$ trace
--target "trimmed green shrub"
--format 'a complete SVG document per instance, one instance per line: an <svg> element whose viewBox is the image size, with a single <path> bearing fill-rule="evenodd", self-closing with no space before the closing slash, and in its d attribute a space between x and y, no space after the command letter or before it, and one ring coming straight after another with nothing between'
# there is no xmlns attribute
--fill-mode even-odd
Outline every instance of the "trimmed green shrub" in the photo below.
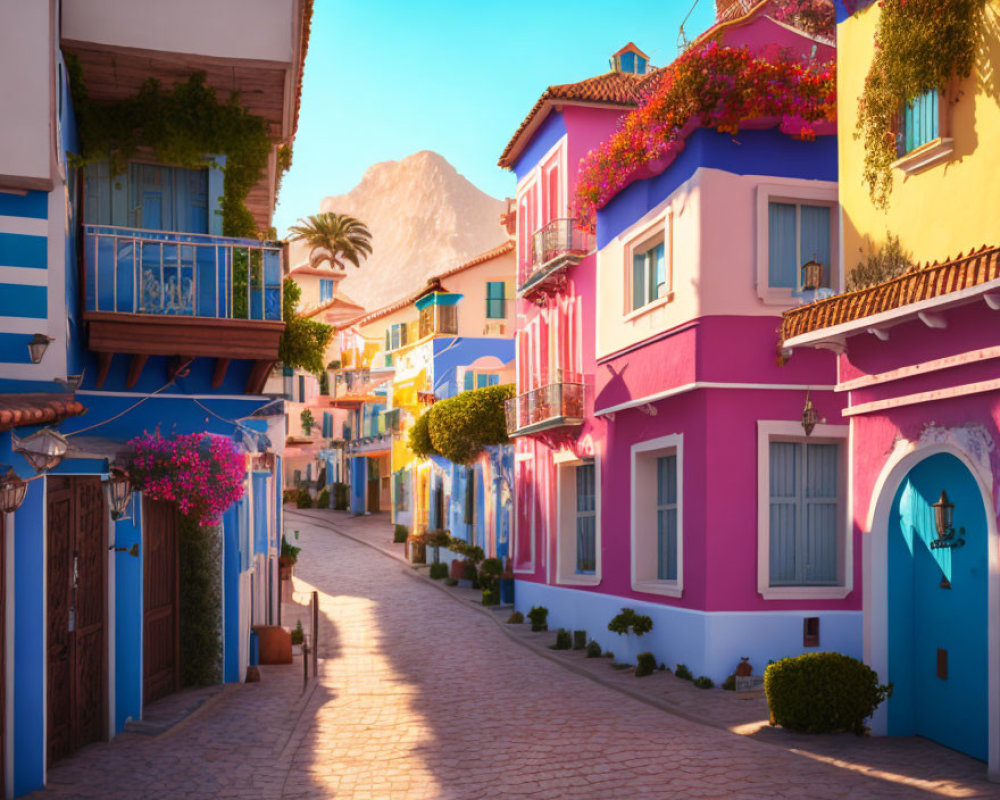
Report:
<svg viewBox="0 0 1000 800"><path fill-rule="evenodd" d="M478 587L478 574L475 566L472 562L467 560L463 565L463 570L462 579L471 581L474 587Z"/></svg>
<svg viewBox="0 0 1000 800"><path fill-rule="evenodd" d="M347 510L349 506L349 484L343 483L334 483L333 506L334 510Z"/></svg>
<svg viewBox="0 0 1000 800"><path fill-rule="evenodd" d="M602 654L602 650L600 644L591 639L586 648L586 652L587 658L599 658Z"/></svg>
<svg viewBox="0 0 1000 800"><path fill-rule="evenodd" d="M704 676L700 676L694 680L694 686L700 689L709 689L714 688L714 683L710 677Z"/></svg>
<svg viewBox="0 0 1000 800"><path fill-rule="evenodd" d="M485 387L463 392L453 397L437 402L421 418L426 417L430 442L434 451L456 464L471 464L486 446L509 444L506 427L505 402L516 394L514 385Z"/></svg>
<svg viewBox="0 0 1000 800"><path fill-rule="evenodd" d="M636 677L643 677L652 674L656 668L656 661L654 655L650 652L644 652L637 655L637 664L635 673Z"/></svg>
<svg viewBox="0 0 1000 800"><path fill-rule="evenodd" d="M649 616L637 614L633 609L627 608L623 608L620 614L616 615L608 624L608 630L616 633L622 635L632 632L639 636L651 630L653 626L652 620Z"/></svg>
<svg viewBox="0 0 1000 800"><path fill-rule="evenodd" d="M409 535L409 531L406 525L396 524L394 528L394 543L405 543Z"/></svg>
<svg viewBox="0 0 1000 800"><path fill-rule="evenodd" d="M298 508L313 508L313 502L308 490L303 488L299 490L296 501Z"/></svg>
<svg viewBox="0 0 1000 800"><path fill-rule="evenodd" d="M500 605L500 596L499 591L490 589L482 589L482 605L487 606Z"/></svg>
<svg viewBox="0 0 1000 800"><path fill-rule="evenodd" d="M539 607L533 606L528 613L527 616L531 623L531 630L536 632L548 630L547 621L548 608L544 607Z"/></svg>
<svg viewBox="0 0 1000 800"><path fill-rule="evenodd" d="M330 494L328 490L324 488L318 496L316 503L316 507L325 509L330 507Z"/></svg>
<svg viewBox="0 0 1000 800"><path fill-rule="evenodd" d="M426 458L437 453L431 441L429 430L430 409L418 417L409 430L407 436L407 443L410 450L419 458Z"/></svg>
<svg viewBox="0 0 1000 800"><path fill-rule="evenodd" d="M871 716L880 703L892 695L892 684L880 685L876 672L858 660L838 653L824 652L785 658L767 667L764 678L764 687L771 713L776 723L790 730L807 733L825 733L848 730L860 735L865 731L864 720Z"/></svg>
<svg viewBox="0 0 1000 800"><path fill-rule="evenodd" d="M556 650L570 650L572 646L572 640L571 633L563 628L559 628L557 632L556 643L550 648Z"/></svg>
<svg viewBox="0 0 1000 800"><path fill-rule="evenodd" d="M295 629L291 630L291 644L296 645L301 645L304 641L304 632L301 620L299 620L296 625Z"/></svg>
<svg viewBox="0 0 1000 800"><path fill-rule="evenodd" d="M685 680L693 680L693 676L689 669L683 664L677 664L674 673L675 677Z"/></svg>
<svg viewBox="0 0 1000 800"><path fill-rule="evenodd" d="M523 624L524 620L524 615L520 612L514 611L507 620L507 624Z"/></svg>
<svg viewBox="0 0 1000 800"><path fill-rule="evenodd" d="M287 504L293 502L297 499L298 494L298 490L294 488L287 488L282 491L282 500L283 504Z"/></svg>
<svg viewBox="0 0 1000 800"><path fill-rule="evenodd" d="M431 579L438 580L448 577L448 568L447 564L439 563L434 563L430 565L429 575Z"/></svg>
<svg viewBox="0 0 1000 800"><path fill-rule="evenodd" d="M424 541L427 547L450 547L451 538L447 530L436 529L427 531L424 536Z"/></svg>
<svg viewBox="0 0 1000 800"><path fill-rule="evenodd" d="M735 691L736 687L736 674L732 674L725 679L725 681L721 684L721 688L726 691Z"/></svg>
<svg viewBox="0 0 1000 800"><path fill-rule="evenodd" d="M290 544L285 538L283 534L282 537L280 556L287 559L293 563L297 561L298 554L301 552L301 548Z"/></svg>

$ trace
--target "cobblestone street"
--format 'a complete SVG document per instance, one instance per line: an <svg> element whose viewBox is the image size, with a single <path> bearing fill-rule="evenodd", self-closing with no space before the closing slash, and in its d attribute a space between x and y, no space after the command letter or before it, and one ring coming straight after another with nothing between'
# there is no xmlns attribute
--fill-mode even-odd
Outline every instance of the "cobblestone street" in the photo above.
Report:
<svg viewBox="0 0 1000 800"><path fill-rule="evenodd" d="M157 737L128 732L109 744L92 745L49 771L50 788L35 797L128 798L340 798L344 800L518 798L794 798L1000 797L1000 788L985 782L985 766L919 740L844 742L845 751L872 753L866 763L810 748L791 736L783 746L776 731L766 743L677 717L573 673L510 640L490 618L445 595L384 554L298 515L287 527L299 529L302 552L295 572L295 599L303 603L314 588L321 593L320 681L301 695L301 665L262 668L263 683L230 689L182 724ZM354 536L364 523L331 516L332 525L354 526ZM286 624L297 609L286 603Z"/></svg>

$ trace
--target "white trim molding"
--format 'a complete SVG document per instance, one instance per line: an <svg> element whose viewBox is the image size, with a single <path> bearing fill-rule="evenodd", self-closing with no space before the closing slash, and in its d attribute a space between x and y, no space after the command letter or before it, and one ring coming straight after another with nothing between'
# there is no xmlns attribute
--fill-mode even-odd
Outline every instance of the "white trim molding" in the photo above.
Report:
<svg viewBox="0 0 1000 800"><path fill-rule="evenodd" d="M556 491L556 558L555 583L559 585L578 586L598 586L601 582L602 569L601 546L601 483L602 473L600 456L596 453L593 459L565 458L555 463ZM594 464L595 514L595 568L593 573L576 573L577 552L576 535L576 493L575 472L577 468L589 463Z"/></svg>
<svg viewBox="0 0 1000 800"><path fill-rule="evenodd" d="M595 417L613 414L617 412L643 406L689 392L702 389L731 389L804 391L831 392L835 390L835 385L789 384L768 384L741 382L727 382L695 381L598 410L593 413Z"/></svg>
<svg viewBox="0 0 1000 800"><path fill-rule="evenodd" d="M849 511L847 464L849 425L818 424L807 438L799 422L758 420L757 425L758 432L757 443L757 585L758 593L766 600L813 600L844 599L853 589L853 528ZM835 443L841 446L838 491L840 496L839 509L842 515L840 527L842 540L839 544L838 573L838 585L806 586L771 586L770 580L770 444L772 440L796 441L816 443Z"/></svg>
<svg viewBox="0 0 1000 800"><path fill-rule="evenodd" d="M838 183L826 181L790 181L782 183L759 183L756 192L756 235L757 243L755 281L758 296L766 305L779 305L785 308L795 305L796 299L791 288L771 288L768 283L769 267L769 205L772 200L799 205L803 203L830 206L830 262L827 266L830 271L830 288L836 293L844 284L840 256L840 217L838 213Z"/></svg>
<svg viewBox="0 0 1000 800"><path fill-rule="evenodd" d="M630 459L630 541L631 561L630 578L633 591L679 598L683 596L683 508L684 504L683 465L683 434L672 434L632 444ZM655 513L656 491L656 458L668 455L676 455L677 497L677 576L675 580L663 580L656 577L657 563L655 545L656 526L648 523L656 514L648 514L650 503Z"/></svg>

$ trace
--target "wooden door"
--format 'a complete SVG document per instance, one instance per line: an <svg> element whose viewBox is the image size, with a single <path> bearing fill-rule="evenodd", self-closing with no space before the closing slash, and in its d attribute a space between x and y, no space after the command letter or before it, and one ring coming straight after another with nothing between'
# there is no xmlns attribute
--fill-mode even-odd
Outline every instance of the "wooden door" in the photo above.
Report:
<svg viewBox="0 0 1000 800"><path fill-rule="evenodd" d="M144 500L143 525L145 542L143 567L144 583L143 694L144 703L149 703L177 690L179 683L178 547L177 536L177 513L173 504Z"/></svg>
<svg viewBox="0 0 1000 800"><path fill-rule="evenodd" d="M99 477L53 477L48 478L47 552L48 588L48 763L53 763L87 744L103 739L106 728L107 640L106 566L107 562L107 510Z"/></svg>

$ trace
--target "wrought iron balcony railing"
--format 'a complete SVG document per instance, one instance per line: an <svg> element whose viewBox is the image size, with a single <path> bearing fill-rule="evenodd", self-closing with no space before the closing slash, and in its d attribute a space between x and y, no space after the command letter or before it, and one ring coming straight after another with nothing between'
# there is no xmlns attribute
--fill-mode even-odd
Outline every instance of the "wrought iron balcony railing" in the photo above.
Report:
<svg viewBox="0 0 1000 800"><path fill-rule="evenodd" d="M582 424L584 417L584 383L580 375L570 375L565 379L556 381L521 394L507 401L505 408L508 435L512 436L529 434L556 427Z"/></svg>
<svg viewBox="0 0 1000 800"><path fill-rule="evenodd" d="M574 218L559 218L551 221L532 235L531 250L526 263L522 267L519 283L519 292L524 293L544 283L549 276L559 272L562 268L579 262L593 247L593 237L578 226Z"/></svg>
<svg viewBox="0 0 1000 800"><path fill-rule="evenodd" d="M84 225L85 290L87 311L247 320L282 321L282 249L279 244L219 236L141 230L110 226Z"/></svg>

